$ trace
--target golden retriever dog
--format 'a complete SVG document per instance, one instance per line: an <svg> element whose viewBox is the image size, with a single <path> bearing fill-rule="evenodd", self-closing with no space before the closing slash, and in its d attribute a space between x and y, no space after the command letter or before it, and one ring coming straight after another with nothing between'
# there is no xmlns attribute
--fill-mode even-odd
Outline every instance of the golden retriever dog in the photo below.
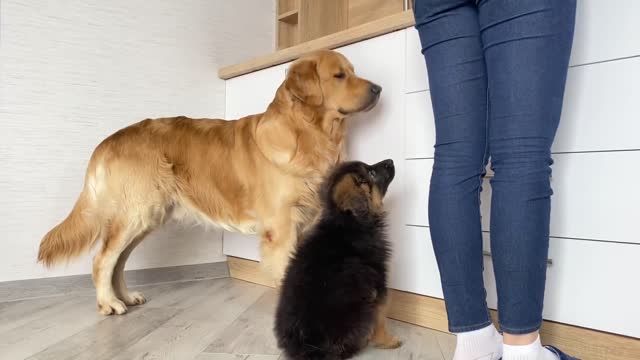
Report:
<svg viewBox="0 0 640 360"><path fill-rule="evenodd" d="M132 251L148 234L171 218L180 220L193 219L203 223L214 224L226 230L260 234L262 261L277 280L281 279L298 236L317 216L320 206L317 192L323 178L330 169L344 158L346 127L345 121L350 115L372 109L379 99L381 87L357 76L351 63L339 53L326 50L312 53L295 61L265 112L232 121L179 117L144 120L118 131L101 142L92 154L85 177L84 187L69 216L45 235L40 244L38 260L48 267L83 253L100 240L103 245L94 258L92 276L96 289L99 312L105 315L126 313L128 305L138 305L147 301L141 293L128 291L123 276L126 261Z"/></svg>

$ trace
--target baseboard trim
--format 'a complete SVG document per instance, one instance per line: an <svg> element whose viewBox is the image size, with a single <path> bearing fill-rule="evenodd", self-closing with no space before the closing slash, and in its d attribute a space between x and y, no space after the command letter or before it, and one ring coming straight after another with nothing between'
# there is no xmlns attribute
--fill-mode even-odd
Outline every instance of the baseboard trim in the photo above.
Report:
<svg viewBox="0 0 640 360"><path fill-rule="evenodd" d="M640 339L549 321L545 321L540 331L543 343L556 346L572 355L585 360L621 360L640 359ZM440 299L398 290L391 290L392 297L389 315L390 318L447 333L447 319L444 301ZM258 262L235 257L228 257L230 277L274 288L274 282L269 276L263 273ZM492 310L492 315L495 321L497 313ZM594 311L601 311L604 309L594 309Z"/></svg>
<svg viewBox="0 0 640 360"><path fill-rule="evenodd" d="M4 282L0 282L0 302L13 301L43 297L73 294L93 294L94 288L90 274L23 280ZM125 271L125 278L128 285L132 287L167 282L210 279L228 277L230 272L226 261L221 262L187 265Z"/></svg>

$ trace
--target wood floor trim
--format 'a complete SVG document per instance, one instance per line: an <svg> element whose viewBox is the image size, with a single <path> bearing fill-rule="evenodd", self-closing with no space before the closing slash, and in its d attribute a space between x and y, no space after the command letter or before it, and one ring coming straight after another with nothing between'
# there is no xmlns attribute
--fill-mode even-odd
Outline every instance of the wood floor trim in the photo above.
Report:
<svg viewBox="0 0 640 360"><path fill-rule="evenodd" d="M556 346L569 354L584 360L625 360L640 359L640 339L633 338L550 321L545 321L540 331L543 343ZM390 318L424 327L447 332L447 319L444 301L440 299L398 290L391 290L392 298L389 314ZM263 273L258 262L235 257L228 257L230 275L234 278L274 288L274 283L271 278ZM497 316L496 312L492 310L492 316L495 320ZM594 309L594 311L602 311L605 309Z"/></svg>

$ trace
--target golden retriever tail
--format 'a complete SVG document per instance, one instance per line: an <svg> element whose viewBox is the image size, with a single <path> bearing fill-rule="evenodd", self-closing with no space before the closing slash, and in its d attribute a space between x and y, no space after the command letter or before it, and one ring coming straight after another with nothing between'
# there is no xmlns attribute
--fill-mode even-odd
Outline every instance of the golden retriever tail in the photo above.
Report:
<svg viewBox="0 0 640 360"><path fill-rule="evenodd" d="M95 176L88 176L85 186L68 217L48 232L41 241L38 254L38 262L48 267L53 266L61 262L69 260L82 254L87 251L96 243L105 222L101 219L103 214L98 209L96 198Z"/></svg>

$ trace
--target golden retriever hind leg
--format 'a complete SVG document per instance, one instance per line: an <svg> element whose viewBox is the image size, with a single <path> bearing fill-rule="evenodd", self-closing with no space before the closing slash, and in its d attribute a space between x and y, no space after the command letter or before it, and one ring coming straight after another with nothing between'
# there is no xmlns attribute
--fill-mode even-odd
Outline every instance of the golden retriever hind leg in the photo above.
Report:
<svg viewBox="0 0 640 360"><path fill-rule="evenodd" d="M147 300L141 292L128 290L124 277L124 270L127 259L137 245L139 245L149 232L144 232L134 239L119 256L113 273L112 284L117 298L123 301L128 306L140 305L145 304Z"/></svg>
<svg viewBox="0 0 640 360"><path fill-rule="evenodd" d="M378 305L373 331L370 339L373 345L378 348L389 349L394 349L399 347L403 344L399 339L388 332L386 324L388 308L390 302L388 294L386 298L382 303Z"/></svg>
<svg viewBox="0 0 640 360"><path fill-rule="evenodd" d="M297 226L293 221L291 216L292 208L288 211L282 211L280 215L268 222L264 223L261 233L261 264L265 270L269 272L275 280L278 287L284 277L285 271L295 247L297 239Z"/></svg>
<svg viewBox="0 0 640 360"><path fill-rule="evenodd" d="M134 240L147 232L147 229L140 229L136 226L125 221L118 220L114 219L109 228L105 238L101 249L94 258L93 269L93 278L96 289L97 303L100 313L104 315L110 315L114 313L120 315L127 312L127 307L125 303L117 297L116 293L113 286L113 279L116 266L121 255ZM124 260L122 265L124 268Z"/></svg>

